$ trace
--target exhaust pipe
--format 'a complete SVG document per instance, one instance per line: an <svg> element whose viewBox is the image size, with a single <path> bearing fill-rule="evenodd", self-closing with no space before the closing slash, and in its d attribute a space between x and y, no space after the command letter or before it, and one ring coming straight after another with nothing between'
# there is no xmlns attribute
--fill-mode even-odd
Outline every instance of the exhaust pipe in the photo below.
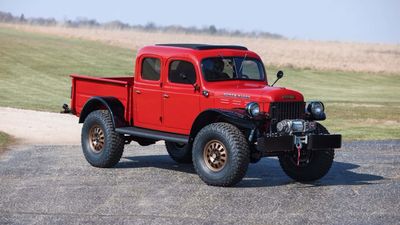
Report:
<svg viewBox="0 0 400 225"><path fill-rule="evenodd" d="M66 104L64 103L62 107L63 109L64 110L60 111L60 113L64 113L67 114L71 113L71 109L69 108L68 104Z"/></svg>

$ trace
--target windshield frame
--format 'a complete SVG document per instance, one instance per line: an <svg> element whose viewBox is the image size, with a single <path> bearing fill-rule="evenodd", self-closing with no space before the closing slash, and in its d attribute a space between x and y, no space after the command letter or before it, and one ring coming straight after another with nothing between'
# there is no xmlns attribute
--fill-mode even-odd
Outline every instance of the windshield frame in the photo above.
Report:
<svg viewBox="0 0 400 225"><path fill-rule="evenodd" d="M215 56L203 58L200 63L200 71L204 80L208 82L212 82L231 81L249 81L266 82L267 78L267 74L265 68L265 67L261 59L255 57L243 56L226 56L218 55L220 56ZM259 67L259 72L262 73L262 78L258 79L237 78L228 79L208 80L205 74L204 68L203 67L203 63L205 60L209 60L210 59L223 59L221 60L227 59L231 59L235 64L233 70L235 72L243 74L237 70L241 69L243 72L243 67L242 67L244 59L245 60L251 60L256 62L258 69ZM243 61L241 65L236 65L237 58L239 58Z"/></svg>

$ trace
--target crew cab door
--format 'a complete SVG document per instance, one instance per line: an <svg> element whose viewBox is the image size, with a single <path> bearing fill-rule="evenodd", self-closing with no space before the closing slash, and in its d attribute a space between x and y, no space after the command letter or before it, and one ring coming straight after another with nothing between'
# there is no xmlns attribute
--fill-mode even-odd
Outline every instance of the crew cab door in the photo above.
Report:
<svg viewBox="0 0 400 225"><path fill-rule="evenodd" d="M162 124L162 90L161 92L162 84L161 76L162 60L154 56L142 56L142 58L138 61L136 66L139 66L135 79L133 95L134 95L133 101L134 109L134 125L145 128L154 129L159 129Z"/></svg>
<svg viewBox="0 0 400 225"><path fill-rule="evenodd" d="M195 119L200 112L200 92L194 87L198 79L194 65L188 61L177 59L169 59L167 63L168 74L165 78L163 89L163 121L165 129L169 132L185 134L189 134L192 125Z"/></svg>

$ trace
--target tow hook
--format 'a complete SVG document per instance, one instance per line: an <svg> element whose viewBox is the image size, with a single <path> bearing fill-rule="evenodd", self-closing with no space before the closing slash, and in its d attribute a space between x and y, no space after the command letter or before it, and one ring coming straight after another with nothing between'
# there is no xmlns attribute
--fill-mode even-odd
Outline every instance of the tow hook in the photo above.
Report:
<svg viewBox="0 0 400 225"><path fill-rule="evenodd" d="M300 137L295 137L295 146L297 150L297 166L299 166L300 162L301 152L302 146L302 142Z"/></svg>

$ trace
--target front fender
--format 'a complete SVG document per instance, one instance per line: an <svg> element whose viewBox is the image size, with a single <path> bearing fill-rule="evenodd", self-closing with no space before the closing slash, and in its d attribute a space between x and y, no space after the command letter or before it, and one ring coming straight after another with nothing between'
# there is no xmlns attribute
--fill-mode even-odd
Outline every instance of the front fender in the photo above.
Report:
<svg viewBox="0 0 400 225"><path fill-rule="evenodd" d="M256 122L246 114L245 110L241 109L207 109L199 114L195 120L191 128L190 137L194 138L201 129L207 125L216 122L222 122L222 121L230 123L236 126L241 129L246 129L251 130L256 128Z"/></svg>

